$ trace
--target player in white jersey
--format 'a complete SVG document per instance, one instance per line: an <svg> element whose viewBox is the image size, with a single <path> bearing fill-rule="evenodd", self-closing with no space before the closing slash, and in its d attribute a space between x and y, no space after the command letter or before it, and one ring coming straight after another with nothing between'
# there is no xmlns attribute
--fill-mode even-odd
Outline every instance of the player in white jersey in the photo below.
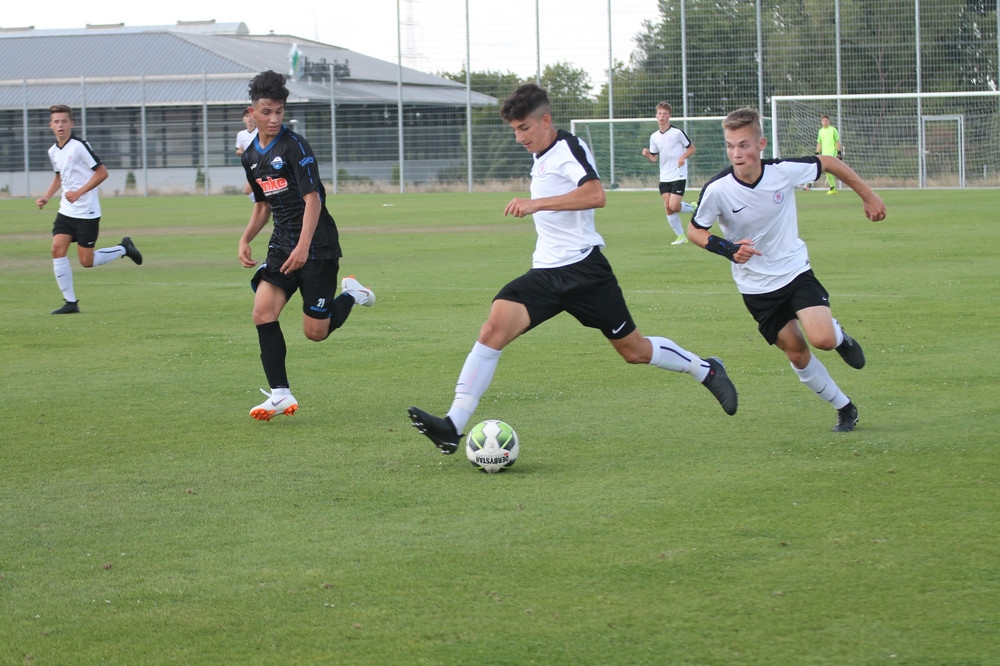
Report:
<svg viewBox="0 0 1000 666"><path fill-rule="evenodd" d="M74 124L71 107L64 105L55 105L50 108L50 126L57 141L49 149L48 154L55 173L53 180L45 194L35 201L37 206L41 210L61 187L62 193L59 210L53 226L52 254L54 274L65 303L50 314L78 313L80 309L74 288L72 269L67 255L70 243L77 242L78 258L83 267L99 266L126 255L137 264L142 264L142 256L129 237L124 237L119 245L95 250L101 215L98 187L108 176L107 170L88 143L71 135Z"/></svg>
<svg viewBox="0 0 1000 666"><path fill-rule="evenodd" d="M677 236L671 245L680 245L687 242L679 212L690 213L695 211L692 205L682 200L686 187L688 174L687 161L695 152L695 146L681 129L671 125L671 105L664 101L657 104L656 119L659 129L651 134L648 148L642 150L643 156L652 163L659 165L659 191L664 204L668 223Z"/></svg>
<svg viewBox="0 0 1000 666"><path fill-rule="evenodd" d="M635 325L610 264L601 251L605 243L594 227L594 209L605 206L605 192L594 165L594 158L588 146L574 135L554 127L547 93L535 84L525 84L516 89L503 103L501 117L514 129L516 140L534 155L529 199L515 198L508 203L503 214L521 218L532 214L537 236L531 269L502 288L493 301L489 315L458 377L453 404L443 419L412 406L408 411L412 423L445 454L455 453L465 428L490 384L503 349L521 335L564 311L572 314L582 325L600 330L627 363L653 365L663 369L690 374L709 389L730 416L736 412L738 395L720 360L714 357L704 360L663 337L643 337Z"/></svg>
<svg viewBox="0 0 1000 666"><path fill-rule="evenodd" d="M839 411L835 432L853 431L858 419L858 409L831 378L826 368L810 351L810 345L821 350L836 350L849 366L859 369L866 363L861 346L845 332L831 313L828 294L811 270L807 248L798 235L795 188L817 179L826 171L849 185L863 201L866 217L873 221L884 220L887 211L880 197L848 166L837 158L824 155L785 160L760 159L766 144L757 110L746 108L730 113L723 123L727 154L732 166L711 179L702 189L699 204L687 231L691 242L733 261L732 275L749 311L758 323L758 329L767 342L784 351L800 380ZM713 236L709 230L717 221L724 237Z"/></svg>
<svg viewBox="0 0 1000 666"><path fill-rule="evenodd" d="M235 146L236 154L241 157L245 151L257 136L257 126L251 108L249 107L243 111L243 121L245 125L245 129L239 131L236 138ZM244 187L244 193L254 202L251 186L248 182Z"/></svg>

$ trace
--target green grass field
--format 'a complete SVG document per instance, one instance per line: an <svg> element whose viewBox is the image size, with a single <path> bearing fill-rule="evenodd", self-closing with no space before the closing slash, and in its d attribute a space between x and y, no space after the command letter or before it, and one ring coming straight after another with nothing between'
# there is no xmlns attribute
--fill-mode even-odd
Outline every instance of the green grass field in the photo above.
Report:
<svg viewBox="0 0 1000 666"><path fill-rule="evenodd" d="M640 330L724 359L742 398L738 415L726 417L707 391L687 376L624 364L600 335L564 315L510 345L476 416L513 423L521 438L521 459L507 474L481 475L460 455L445 458L410 426L404 409L411 404L442 414L450 404L457 375L498 288L529 267L534 235L530 221L502 217L506 194L347 195L330 198L346 253L341 268L377 291L377 306L356 309L345 327L321 344L302 336L297 296L282 317L298 414L263 424L247 417L266 383L259 363L247 271L236 260L237 242L250 210L244 197L105 199L100 247L129 234L146 256L141 268L126 259L85 271L71 253L82 314L54 317L47 313L62 303L48 257L53 210L38 212L28 200L0 200L0 369L5 407L0 452L0 663L9 664L983 664L1000 664L998 324L1000 254L993 243L996 191L888 192L885 223L868 223L854 194L800 193L800 228L837 317L866 350L868 367L852 371L832 352L820 356L862 413L855 433L831 434L836 412L799 383L781 353L760 339L721 259L689 245L674 248L655 192L613 192L597 223Z"/></svg>

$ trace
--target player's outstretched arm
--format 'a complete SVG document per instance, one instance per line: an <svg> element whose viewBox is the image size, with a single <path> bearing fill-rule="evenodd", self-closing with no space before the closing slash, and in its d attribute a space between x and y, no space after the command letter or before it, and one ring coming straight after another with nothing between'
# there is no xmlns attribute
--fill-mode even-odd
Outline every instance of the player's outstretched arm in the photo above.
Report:
<svg viewBox="0 0 1000 666"><path fill-rule="evenodd" d="M886 215L886 209L883 201L861 177L845 163L834 156L819 156L824 172L831 173L854 191L863 200L866 217L873 221L882 221Z"/></svg>

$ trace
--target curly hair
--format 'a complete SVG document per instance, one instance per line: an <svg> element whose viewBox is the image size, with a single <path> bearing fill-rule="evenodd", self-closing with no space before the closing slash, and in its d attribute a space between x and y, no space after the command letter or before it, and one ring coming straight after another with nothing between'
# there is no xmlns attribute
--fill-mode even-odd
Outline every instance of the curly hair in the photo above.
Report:
<svg viewBox="0 0 1000 666"><path fill-rule="evenodd" d="M254 77L249 83L248 92L251 103L263 99L278 101L285 103L289 95L289 91L285 85L286 77L271 70L267 70Z"/></svg>
<svg viewBox="0 0 1000 666"><path fill-rule="evenodd" d="M509 122L521 120L533 115L551 114L551 105L545 90L534 83L527 83L521 85L505 99L502 105L500 114L503 120Z"/></svg>

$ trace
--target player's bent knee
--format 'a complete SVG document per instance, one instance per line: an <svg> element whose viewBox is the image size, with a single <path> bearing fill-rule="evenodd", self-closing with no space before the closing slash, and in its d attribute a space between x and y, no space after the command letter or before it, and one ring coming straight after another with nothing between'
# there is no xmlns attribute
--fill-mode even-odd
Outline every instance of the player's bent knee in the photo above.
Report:
<svg viewBox="0 0 1000 666"><path fill-rule="evenodd" d="M825 336L818 339L811 340L811 344L818 349L825 351L829 351L836 348L836 339L833 337L825 337Z"/></svg>

